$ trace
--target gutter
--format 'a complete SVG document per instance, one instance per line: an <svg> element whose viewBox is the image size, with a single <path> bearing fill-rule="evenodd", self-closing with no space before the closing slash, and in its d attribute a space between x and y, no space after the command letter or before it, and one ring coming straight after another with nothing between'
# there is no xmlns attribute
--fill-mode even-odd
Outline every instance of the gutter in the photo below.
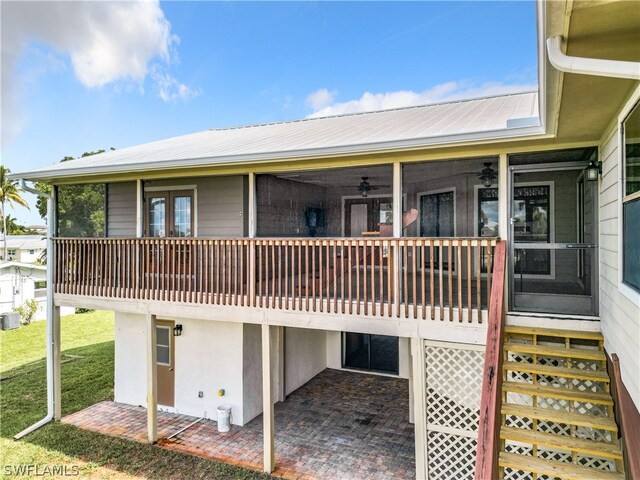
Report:
<svg viewBox="0 0 640 480"><path fill-rule="evenodd" d="M45 417L14 436L14 440L18 440L30 433L50 422L54 419L55 412L54 397L54 367L53 363L54 351L54 311L53 286L53 243L55 216L54 196L30 187L26 185L24 179L20 179L21 188L30 193L47 199L47 252L48 257L47 262L47 284L46 295L47 301L46 324L46 361L47 383L47 413Z"/></svg>
<svg viewBox="0 0 640 480"><path fill-rule="evenodd" d="M549 37L546 41L548 58L551 64L558 70L562 72L598 76L628 79L635 80L640 80L640 62L598 59L572 56L565 55L562 50L562 43L563 37L559 35L554 37Z"/></svg>

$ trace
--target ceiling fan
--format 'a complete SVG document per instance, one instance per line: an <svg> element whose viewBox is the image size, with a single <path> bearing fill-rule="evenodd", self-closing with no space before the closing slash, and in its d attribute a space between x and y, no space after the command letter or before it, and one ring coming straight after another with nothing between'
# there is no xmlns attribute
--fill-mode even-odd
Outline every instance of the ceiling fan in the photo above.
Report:
<svg viewBox="0 0 640 480"><path fill-rule="evenodd" d="M360 193L363 198L367 197L370 191L388 187L389 186L377 185L379 186L373 185L371 185L368 181L369 177L363 176L365 177L361 177L363 181L359 184L357 189Z"/></svg>

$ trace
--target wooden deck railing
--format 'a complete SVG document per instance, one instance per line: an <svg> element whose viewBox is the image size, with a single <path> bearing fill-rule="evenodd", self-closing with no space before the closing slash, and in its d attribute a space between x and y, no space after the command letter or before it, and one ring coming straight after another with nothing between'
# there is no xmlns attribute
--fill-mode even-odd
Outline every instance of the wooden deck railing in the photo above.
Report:
<svg viewBox="0 0 640 480"><path fill-rule="evenodd" d="M202 304L246 306L274 309L385 317L482 322L482 310L490 301L493 251L496 238L290 238L286 239L132 238L55 238L54 243L54 293L99 297L169 301Z"/></svg>
<svg viewBox="0 0 640 480"><path fill-rule="evenodd" d="M638 440L640 439L640 414L623 382L620 367L620 363L617 354L613 353L608 358L607 367L611 380L611 391L614 400L616 420L620 429L620 434L624 460L624 470L626 474L626 478L632 479L636 479L640 478L640 444Z"/></svg>
<svg viewBox="0 0 640 480"><path fill-rule="evenodd" d="M503 350L504 310L504 291L506 248L506 241L499 241L495 248L495 257L489 314L481 399L475 470L475 480L498 479L498 460L500 441L501 413L501 398Z"/></svg>

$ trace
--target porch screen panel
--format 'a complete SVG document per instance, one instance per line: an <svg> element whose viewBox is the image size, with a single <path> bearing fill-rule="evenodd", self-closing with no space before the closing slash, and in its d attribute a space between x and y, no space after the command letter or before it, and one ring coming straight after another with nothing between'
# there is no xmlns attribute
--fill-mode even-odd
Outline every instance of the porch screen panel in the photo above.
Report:
<svg viewBox="0 0 640 480"><path fill-rule="evenodd" d="M428 480L473 479L474 475L484 360L484 346L424 341L426 375L427 464Z"/></svg>

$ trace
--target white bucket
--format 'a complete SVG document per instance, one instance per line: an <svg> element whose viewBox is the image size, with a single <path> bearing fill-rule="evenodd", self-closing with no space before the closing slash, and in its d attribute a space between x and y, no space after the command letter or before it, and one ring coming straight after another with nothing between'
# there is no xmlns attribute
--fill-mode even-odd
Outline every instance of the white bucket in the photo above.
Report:
<svg viewBox="0 0 640 480"><path fill-rule="evenodd" d="M221 405L217 407L217 428L219 432L228 432L230 429L231 418L231 414L232 408L228 405Z"/></svg>

